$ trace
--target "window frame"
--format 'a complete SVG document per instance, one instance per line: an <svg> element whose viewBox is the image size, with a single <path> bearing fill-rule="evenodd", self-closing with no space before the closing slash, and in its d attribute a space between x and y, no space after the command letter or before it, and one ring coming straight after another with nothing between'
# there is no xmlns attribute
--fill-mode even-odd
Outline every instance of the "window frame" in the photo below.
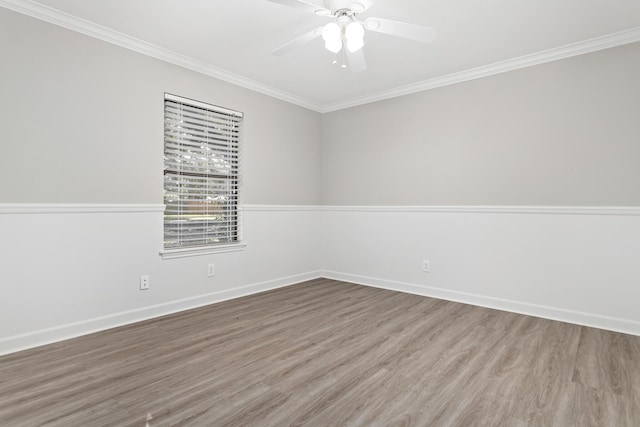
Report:
<svg viewBox="0 0 640 427"><path fill-rule="evenodd" d="M165 208L163 213L162 230L163 240L161 253L162 259L170 259L219 253L241 251L246 247L242 237L242 211L241 207L242 167L242 140L244 124L244 113L169 93L165 93L163 100L163 151L164 155L163 162L163 194L166 194L166 180L168 159L166 153L168 142L166 127L169 120L167 116L167 102L181 104L193 108L206 110L213 113L236 117L238 121L238 127L239 131L235 149L230 151L237 157L235 168L231 167L232 174L226 179L205 174L206 178L213 178L234 183L235 195L235 201L228 201L223 205L224 209L233 209L231 216L235 221L227 219L228 224L233 222L235 226L230 234L235 238L231 241L201 245L170 247L166 246L166 222L168 204L164 195L163 200ZM184 235L179 235L178 240L182 242ZM231 139L227 140L228 146L232 147ZM203 197L202 202L196 198L196 202L207 203ZM209 236L205 232L202 236ZM193 175L186 172L185 175Z"/></svg>

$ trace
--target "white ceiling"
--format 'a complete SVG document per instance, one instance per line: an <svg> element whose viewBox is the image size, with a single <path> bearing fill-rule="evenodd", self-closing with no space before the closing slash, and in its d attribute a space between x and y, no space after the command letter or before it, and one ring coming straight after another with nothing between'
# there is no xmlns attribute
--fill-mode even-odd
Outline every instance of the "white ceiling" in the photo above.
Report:
<svg viewBox="0 0 640 427"><path fill-rule="evenodd" d="M326 23L329 19L263 0L37 0L0 0L0 5L105 39L320 111L329 111L352 105L533 64L611 46L640 40L640 0L373 0L373 5L357 18L377 17L398 20L435 28L439 34L434 43L426 45L367 31L364 50L369 68L363 73L353 73L331 64L334 55L324 49L321 39L317 39L284 56L273 56L270 51L293 38ZM306 0L321 5L323 0Z"/></svg>

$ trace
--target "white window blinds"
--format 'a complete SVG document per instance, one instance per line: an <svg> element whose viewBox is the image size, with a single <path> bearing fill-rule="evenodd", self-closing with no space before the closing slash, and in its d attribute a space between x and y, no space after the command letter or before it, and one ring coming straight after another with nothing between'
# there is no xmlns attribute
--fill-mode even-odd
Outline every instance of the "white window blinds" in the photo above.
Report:
<svg viewBox="0 0 640 427"><path fill-rule="evenodd" d="M171 95L165 93L164 126L164 199L165 203L164 224L164 249L174 249L211 246L239 242L238 192L239 188L239 150L242 122L242 113Z"/></svg>

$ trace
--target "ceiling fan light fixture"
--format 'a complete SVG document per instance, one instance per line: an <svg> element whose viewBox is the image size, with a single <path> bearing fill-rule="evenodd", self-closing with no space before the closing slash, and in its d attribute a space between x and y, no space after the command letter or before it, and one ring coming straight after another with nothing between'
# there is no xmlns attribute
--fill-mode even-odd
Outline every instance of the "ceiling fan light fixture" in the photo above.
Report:
<svg viewBox="0 0 640 427"><path fill-rule="evenodd" d="M334 53L338 53L342 48L342 28L337 23L333 22L325 25L322 31L322 37L325 42L325 48L330 51Z"/></svg>
<svg viewBox="0 0 640 427"><path fill-rule="evenodd" d="M322 37L325 42L330 42L337 41L341 40L342 35L342 31L341 26L334 22L326 24L322 30Z"/></svg>
<svg viewBox="0 0 640 427"><path fill-rule="evenodd" d="M365 33L364 28L359 22L354 21L348 24L345 28L345 38L348 40L354 39L363 38Z"/></svg>
<svg viewBox="0 0 640 427"><path fill-rule="evenodd" d="M357 39L352 39L347 41L347 48L349 52L353 53L357 51L362 48L363 48L364 44L364 40L361 38Z"/></svg>
<svg viewBox="0 0 640 427"><path fill-rule="evenodd" d="M325 44L325 48L331 52L336 54L341 51L342 47L342 42L343 41L340 40L336 41L326 41Z"/></svg>
<svg viewBox="0 0 640 427"><path fill-rule="evenodd" d="M356 52L364 46L364 27L358 22L355 21L348 24L345 28L344 34L345 36L347 48L351 53Z"/></svg>

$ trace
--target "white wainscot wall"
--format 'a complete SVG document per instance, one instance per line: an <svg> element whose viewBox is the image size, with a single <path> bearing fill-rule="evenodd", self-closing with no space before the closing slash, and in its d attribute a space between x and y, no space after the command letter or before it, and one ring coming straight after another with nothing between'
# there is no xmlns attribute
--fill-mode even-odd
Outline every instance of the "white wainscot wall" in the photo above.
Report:
<svg viewBox="0 0 640 427"><path fill-rule="evenodd" d="M242 251L166 260L162 260L159 253L162 248L162 205L0 205L0 292L0 354L7 353L161 315L303 281L317 277L319 212L316 207L294 206L246 206L243 210L243 233L246 249ZM139 291L140 275L150 275L150 290ZM208 263L215 263L216 276L211 278L206 275Z"/></svg>
<svg viewBox="0 0 640 427"><path fill-rule="evenodd" d="M636 208L443 207L325 207L322 217L322 244L323 276L331 278L527 314L640 335L640 209ZM424 258L430 261L430 273L421 271Z"/></svg>
<svg viewBox="0 0 640 427"><path fill-rule="evenodd" d="M100 330L320 277L325 277L565 321L640 335L640 208L351 207L281 206L246 206L243 210L243 239L247 245L244 251L162 260L159 254L162 244L162 206L66 205L0 205L0 355ZM142 274L150 275L151 289L139 291L139 281ZM215 263L216 276L207 278L207 264ZM424 258L431 262L431 272L421 271Z"/></svg>

